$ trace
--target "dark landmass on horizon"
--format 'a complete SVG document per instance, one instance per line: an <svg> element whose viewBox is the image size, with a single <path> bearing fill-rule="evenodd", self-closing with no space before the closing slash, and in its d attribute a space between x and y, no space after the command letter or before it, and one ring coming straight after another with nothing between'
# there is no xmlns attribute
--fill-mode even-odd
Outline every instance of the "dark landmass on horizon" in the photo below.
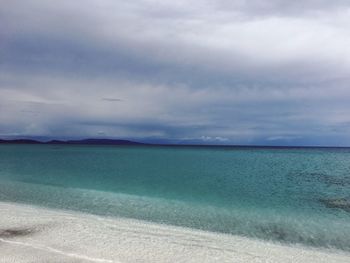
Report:
<svg viewBox="0 0 350 263"><path fill-rule="evenodd" d="M41 141L30 139L18 139L6 140L0 139L0 144L51 144L72 145L146 145L148 144L132 141L127 140L107 139L93 139L71 140L59 140Z"/></svg>
<svg viewBox="0 0 350 263"><path fill-rule="evenodd" d="M94 145L127 146L156 146L179 147L216 147L239 148L270 148L283 149L316 148L332 148L349 149L350 147L346 146L295 146L273 145L243 145L205 144L187 144L155 143L149 143L118 139L102 139L90 138L92 139L70 140L53 140L43 141L32 139L0 139L0 144L27 144L50 145Z"/></svg>

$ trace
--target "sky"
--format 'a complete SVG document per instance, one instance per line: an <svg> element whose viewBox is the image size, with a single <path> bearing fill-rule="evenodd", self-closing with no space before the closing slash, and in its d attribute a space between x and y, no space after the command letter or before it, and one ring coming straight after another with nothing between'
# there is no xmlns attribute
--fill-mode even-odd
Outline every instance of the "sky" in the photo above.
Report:
<svg viewBox="0 0 350 263"><path fill-rule="evenodd" d="M150 0L67 0L53 1L25 0L0 0L0 138L53 138L57 139L104 138L130 139L148 142L219 144L350 146L350 0L308 0L300 1L278 0L194 0L190 1Z"/></svg>

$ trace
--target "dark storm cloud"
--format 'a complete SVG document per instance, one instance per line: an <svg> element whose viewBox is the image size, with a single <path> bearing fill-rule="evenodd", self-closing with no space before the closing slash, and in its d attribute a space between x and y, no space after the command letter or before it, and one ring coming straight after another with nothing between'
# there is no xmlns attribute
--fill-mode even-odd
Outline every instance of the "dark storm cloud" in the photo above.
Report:
<svg viewBox="0 0 350 263"><path fill-rule="evenodd" d="M348 73L350 69L349 1L285 1L281 0L263 1L223 1L161 1L142 0L124 1L61 1L55 4L36 0L20 1L3 1L0 10L0 135L72 137L100 136L138 138L148 138L178 142L232 143L305 144L349 143L348 128L345 124L349 122L350 110L348 104L350 97Z"/></svg>

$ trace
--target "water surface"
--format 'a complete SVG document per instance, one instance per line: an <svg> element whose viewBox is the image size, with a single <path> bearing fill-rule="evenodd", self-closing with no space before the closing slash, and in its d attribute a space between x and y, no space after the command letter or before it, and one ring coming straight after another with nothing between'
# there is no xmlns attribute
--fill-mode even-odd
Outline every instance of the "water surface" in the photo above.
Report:
<svg viewBox="0 0 350 263"><path fill-rule="evenodd" d="M289 243L296 243L320 247L333 247L350 251L350 211L347 206L350 195L350 149L322 149L318 148L284 149L213 147L139 147L43 145L0 145L0 200L32 204L55 208L71 209L95 214L133 218L257 238Z"/></svg>

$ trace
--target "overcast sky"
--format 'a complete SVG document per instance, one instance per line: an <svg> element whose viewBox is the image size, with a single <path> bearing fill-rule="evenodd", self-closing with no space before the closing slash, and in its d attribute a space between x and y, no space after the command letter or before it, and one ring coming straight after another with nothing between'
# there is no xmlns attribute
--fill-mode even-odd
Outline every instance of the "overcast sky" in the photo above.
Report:
<svg viewBox="0 0 350 263"><path fill-rule="evenodd" d="M0 137L77 138L95 137L108 138L125 138L144 141L186 143L290 145L325 145L350 146L350 0L308 0L300 1L278 0L195 0L191 1L147 0L67 0L53 1L25 0L0 0Z"/></svg>

